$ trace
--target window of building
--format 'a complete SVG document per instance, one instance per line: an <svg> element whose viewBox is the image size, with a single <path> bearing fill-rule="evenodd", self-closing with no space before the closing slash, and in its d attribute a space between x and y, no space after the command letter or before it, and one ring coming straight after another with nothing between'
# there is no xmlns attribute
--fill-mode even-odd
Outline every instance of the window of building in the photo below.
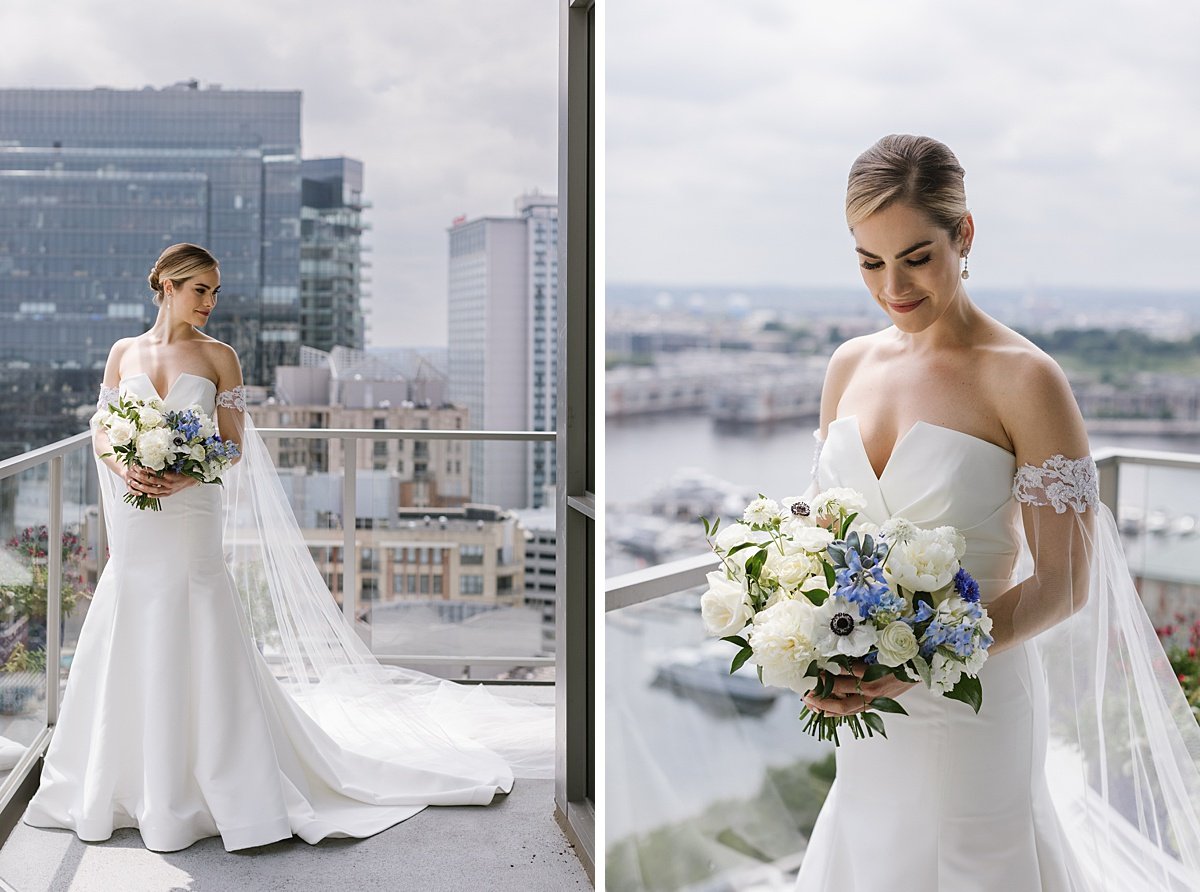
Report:
<svg viewBox="0 0 1200 892"><path fill-rule="evenodd" d="M481 545L465 544L460 547L460 563L465 564L483 564L484 547Z"/></svg>
<svg viewBox="0 0 1200 892"><path fill-rule="evenodd" d="M465 574L460 577L460 594L483 594L483 575Z"/></svg>

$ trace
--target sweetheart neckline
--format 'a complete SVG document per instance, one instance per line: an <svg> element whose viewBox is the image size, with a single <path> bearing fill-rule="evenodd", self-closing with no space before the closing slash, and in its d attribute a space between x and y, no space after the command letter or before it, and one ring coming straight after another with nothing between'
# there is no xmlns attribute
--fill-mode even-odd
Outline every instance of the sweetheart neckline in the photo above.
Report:
<svg viewBox="0 0 1200 892"><path fill-rule="evenodd" d="M218 385L209 378L205 376L187 372L180 372L170 386L165 396L161 394L151 378L147 373L141 372L121 379L120 384L138 378L145 378L158 399L165 403L173 392L180 379L186 376L196 378L209 383L216 392Z"/></svg>
<svg viewBox="0 0 1200 892"><path fill-rule="evenodd" d="M870 460L857 415L851 414L833 420L830 425L843 421L852 421L858 443L863 457L872 475L877 483L881 482L886 476L897 454L917 428L924 427L945 431L984 445L1000 452L1015 462L1016 458L1015 453L988 440L960 430L918 419L896 440L881 472L877 473Z"/></svg>

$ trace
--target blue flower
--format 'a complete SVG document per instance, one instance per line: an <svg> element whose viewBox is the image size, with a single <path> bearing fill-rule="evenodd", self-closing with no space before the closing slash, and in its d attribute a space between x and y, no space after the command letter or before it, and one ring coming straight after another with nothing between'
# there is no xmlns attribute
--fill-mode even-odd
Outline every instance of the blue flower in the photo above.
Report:
<svg viewBox="0 0 1200 892"><path fill-rule="evenodd" d="M917 601L915 615L913 618L913 623L921 623L930 619L934 614L934 610L930 603L924 600Z"/></svg>
<svg viewBox="0 0 1200 892"><path fill-rule="evenodd" d="M889 592L881 567L868 555L867 559L870 563L866 563L859 551L853 548L847 548L845 554L846 566L836 571L836 594L859 606L860 614L865 618L870 612L879 607L880 599Z"/></svg>
<svg viewBox="0 0 1200 892"><path fill-rule="evenodd" d="M964 569L960 568L956 574L953 581L955 590L963 600L974 603L979 601L980 597L979 587L977 581Z"/></svg>

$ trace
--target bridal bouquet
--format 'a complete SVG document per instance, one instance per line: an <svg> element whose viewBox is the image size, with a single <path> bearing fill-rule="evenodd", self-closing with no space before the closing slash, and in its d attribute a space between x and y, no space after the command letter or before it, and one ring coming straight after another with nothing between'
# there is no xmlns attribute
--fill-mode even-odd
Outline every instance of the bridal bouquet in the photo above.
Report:
<svg viewBox="0 0 1200 892"><path fill-rule="evenodd" d="M721 559L723 567L708 574L709 589L701 596L701 613L708 633L739 646L730 673L748 662L757 666L760 683L828 697L833 691L834 678L858 668L865 683L890 675L909 682L923 681L931 690L980 710L983 692L977 674L986 659L992 622L980 601L978 584L958 563L965 549L964 538L951 526L925 530L898 516L880 526L856 521L865 499L855 490L833 487L807 502L792 497L780 503L761 495L746 508L742 520L724 528L703 518L707 541ZM860 715L836 716L804 708L800 716L808 733L838 743L838 726L847 725L856 738L885 733L881 712L908 714L896 700L876 696Z"/></svg>
<svg viewBox="0 0 1200 892"><path fill-rule="evenodd" d="M203 483L221 483L219 474L230 466L239 453L237 445L223 440L217 433L215 421L196 404L182 411L165 411L160 399L145 400L121 394L118 399L96 413L92 423L105 429L113 448L101 457L114 456L126 466L138 464L162 474L169 470L186 475ZM141 509L161 510L160 498L127 492L123 499Z"/></svg>

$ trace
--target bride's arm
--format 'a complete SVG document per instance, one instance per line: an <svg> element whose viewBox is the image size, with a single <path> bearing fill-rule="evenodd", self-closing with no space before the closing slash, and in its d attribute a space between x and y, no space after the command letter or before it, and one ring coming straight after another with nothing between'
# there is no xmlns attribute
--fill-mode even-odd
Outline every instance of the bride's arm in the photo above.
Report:
<svg viewBox="0 0 1200 892"><path fill-rule="evenodd" d="M218 400L215 408L216 420L219 432L223 440L236 444L239 448L239 456L232 461L236 464L241 459L240 450L244 428L244 406L230 405L229 395L241 392L236 389L243 385L243 378L239 360L234 349L224 344L217 344L215 348L215 359L218 376Z"/></svg>
<svg viewBox="0 0 1200 892"><path fill-rule="evenodd" d="M991 654L999 653L1025 641L1071 616L1087 602L1094 514L1081 499L1095 491L1086 427L1065 375L1053 360L1041 353L1014 366L999 411L1013 444L1018 465L1034 487L1022 495L1022 520L1033 561L1033 575L986 605L993 622Z"/></svg>
<svg viewBox="0 0 1200 892"><path fill-rule="evenodd" d="M93 422L91 426L93 448L96 455L123 481L127 481L128 468L112 455L105 457L104 453L111 451L111 445L106 429ZM102 385L109 389L118 389L120 382L120 361L129 339L121 339L113 344L107 360Z"/></svg>

